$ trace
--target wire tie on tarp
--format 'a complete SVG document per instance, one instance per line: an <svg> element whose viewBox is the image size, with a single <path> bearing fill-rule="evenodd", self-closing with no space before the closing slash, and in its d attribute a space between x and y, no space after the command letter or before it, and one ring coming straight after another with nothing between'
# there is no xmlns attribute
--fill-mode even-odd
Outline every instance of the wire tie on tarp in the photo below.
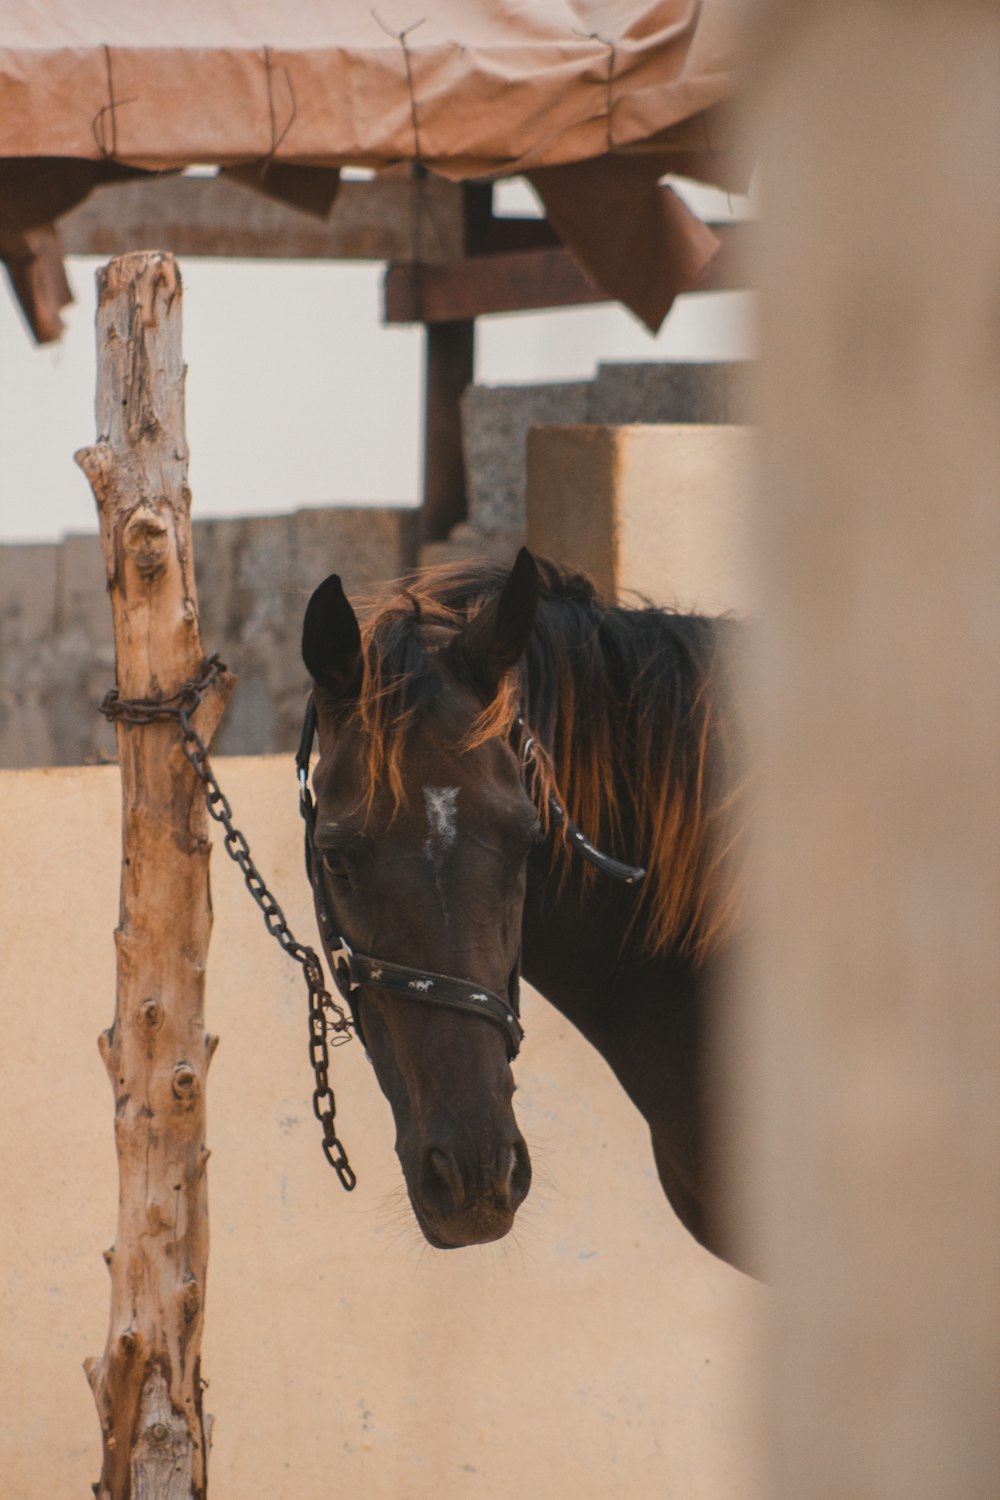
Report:
<svg viewBox="0 0 1000 1500"><path fill-rule="evenodd" d="M92 132L101 157L105 159L115 159L117 155L117 109L131 103L137 102L136 97L118 100L115 98L111 47L103 42L101 46L105 56L105 64L108 94L108 103L102 106L92 119ZM104 123L104 115L110 115L111 127L111 149L107 147Z"/></svg>
<svg viewBox="0 0 1000 1500"><path fill-rule="evenodd" d="M384 22L373 7L370 14L385 34L399 42L402 49L409 97L414 146L414 169L411 180L411 263L415 269L424 263L423 242L423 229L426 204L426 169L422 166L419 120L412 61L407 41L410 34L424 24L427 18L423 17L396 32ZM417 297L421 314L423 299L422 287L417 287Z"/></svg>
<svg viewBox="0 0 1000 1500"><path fill-rule="evenodd" d="M265 44L263 51L266 74L266 81L271 141L270 149L261 162L260 175L262 181L269 167L287 136L297 116L297 103L295 91L288 67L282 64L281 69L288 92L291 112L287 121L279 133L277 125L277 114L274 96L273 79L274 68L271 57L271 48Z"/></svg>
<svg viewBox="0 0 1000 1500"><path fill-rule="evenodd" d="M393 30L383 22L373 7L370 13L384 33L399 42L403 52L410 103L414 142L414 161L419 162L422 154L420 143L418 114L410 52L406 41L410 34L425 23L426 17L420 19L397 31Z"/></svg>

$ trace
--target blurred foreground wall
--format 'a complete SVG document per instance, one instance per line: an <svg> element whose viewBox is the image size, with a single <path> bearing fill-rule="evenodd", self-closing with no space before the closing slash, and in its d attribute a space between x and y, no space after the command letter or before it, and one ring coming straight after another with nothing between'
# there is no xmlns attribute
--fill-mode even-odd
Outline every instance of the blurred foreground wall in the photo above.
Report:
<svg viewBox="0 0 1000 1500"><path fill-rule="evenodd" d="M805 7L788 1L762 6L756 63L762 191L759 267L764 467L757 534L764 607L755 666L755 711L763 763L757 888L760 906L749 994L732 1052L758 1073L736 1141L761 1143L757 1170L735 1175L778 1287L779 1326L770 1399L774 1500L992 1500L1000 1490L1000 364L1000 12L991 4L821 0Z"/></svg>

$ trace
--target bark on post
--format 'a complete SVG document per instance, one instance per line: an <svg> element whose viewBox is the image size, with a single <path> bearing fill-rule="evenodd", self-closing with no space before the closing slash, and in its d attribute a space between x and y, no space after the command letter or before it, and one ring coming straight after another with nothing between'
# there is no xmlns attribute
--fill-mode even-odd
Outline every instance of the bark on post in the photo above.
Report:
<svg viewBox="0 0 1000 1500"><path fill-rule="evenodd" d="M208 1244L205 1125L205 1075L217 1040L203 1029L203 983L211 920L207 817L199 785L181 747L179 725L170 721L141 726L117 725L123 812L123 863L117 948L118 982L114 1023L98 1040L114 1091L120 1190L116 1245L105 1254L112 1280L110 1330L103 1355L85 1364L103 1428L103 1469L95 1491L100 1500L202 1498L206 1490L207 1424L202 1415L199 1366ZM184 416L180 275L171 255L143 251L116 259L98 273L97 444L76 454L97 501L115 633L118 689L122 699L169 697L198 672L204 658L195 598ZM226 677L208 689L193 722L207 745L214 733L235 679Z"/></svg>

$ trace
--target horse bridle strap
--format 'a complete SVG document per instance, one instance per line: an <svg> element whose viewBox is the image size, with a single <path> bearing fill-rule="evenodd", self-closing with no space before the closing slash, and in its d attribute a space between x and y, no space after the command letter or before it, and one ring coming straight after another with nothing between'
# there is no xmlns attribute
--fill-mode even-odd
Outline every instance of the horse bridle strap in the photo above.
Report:
<svg viewBox="0 0 1000 1500"><path fill-rule="evenodd" d="M481 1017L499 1029L505 1038L509 1060L513 1060L519 1052L524 1033L517 1015L511 1005L492 992L472 982L387 962L352 952L341 938L342 957L338 955L334 968L335 981L352 1008L358 1026L353 992L359 987L368 986L414 1001Z"/></svg>
<svg viewBox="0 0 1000 1500"><path fill-rule="evenodd" d="M566 809L554 791L550 790L548 796L548 805L550 817L555 824L562 828L567 841L584 859L609 877L629 885L638 884L645 878L645 869L619 861L599 850L570 818ZM537 746L534 737L528 736L524 741L521 753L522 763L526 766L531 764L537 759ZM523 732L525 728L523 719L518 715L517 725Z"/></svg>

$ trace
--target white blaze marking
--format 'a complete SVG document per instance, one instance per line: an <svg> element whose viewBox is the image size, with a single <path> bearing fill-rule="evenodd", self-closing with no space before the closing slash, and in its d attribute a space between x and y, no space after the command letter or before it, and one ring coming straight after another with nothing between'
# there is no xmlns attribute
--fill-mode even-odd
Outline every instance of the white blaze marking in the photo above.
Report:
<svg viewBox="0 0 1000 1500"><path fill-rule="evenodd" d="M457 838L457 804L459 788L423 787L429 833L423 847L425 857L433 868L435 883L440 896L446 925L449 919L449 912L442 882L442 866L444 857Z"/></svg>
<svg viewBox="0 0 1000 1500"><path fill-rule="evenodd" d="M426 848L439 858L454 842L457 834L457 810L458 788L446 788L424 787L424 795L430 832Z"/></svg>

